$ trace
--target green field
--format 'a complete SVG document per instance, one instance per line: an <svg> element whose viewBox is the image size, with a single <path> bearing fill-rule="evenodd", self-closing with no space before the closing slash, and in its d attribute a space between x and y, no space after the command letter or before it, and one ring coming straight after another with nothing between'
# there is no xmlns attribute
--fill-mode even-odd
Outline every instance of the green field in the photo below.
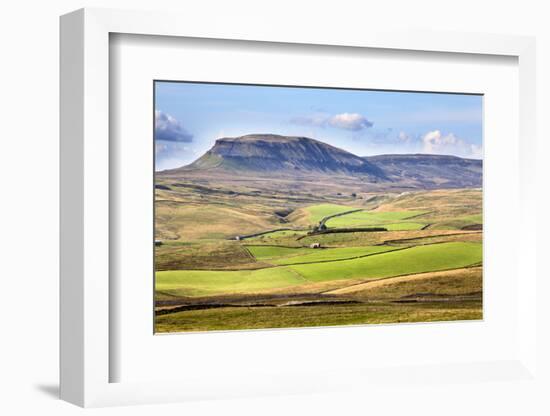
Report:
<svg viewBox="0 0 550 416"><path fill-rule="evenodd" d="M474 243L452 243L438 244L419 246L357 259L334 262L290 266L307 280L315 282L335 279L372 279L431 271L450 269L463 267L478 263L482 260L482 249L480 244Z"/></svg>
<svg viewBox="0 0 550 416"><path fill-rule="evenodd" d="M360 211L349 214L331 218L326 222L326 226L333 228L339 228L371 226L382 226L386 227L386 224L395 226L399 225L398 221L402 221L425 213L425 211L404 211L392 212ZM414 224L415 227L419 225L419 229L423 224L416 223L414 222L408 222L408 224ZM417 228L404 228L402 229L418 229Z"/></svg>
<svg viewBox="0 0 550 416"><path fill-rule="evenodd" d="M341 213L358 209L357 207L353 207L333 204L319 204L317 205L310 206L305 209L309 215L309 219L312 224L317 223L327 216Z"/></svg>
<svg viewBox="0 0 550 416"><path fill-rule="evenodd" d="M284 230L280 231L276 231L272 232L259 236L248 238L245 240L248 242L258 242L276 240L283 238L296 238L305 235L307 231L295 230Z"/></svg>
<svg viewBox="0 0 550 416"><path fill-rule="evenodd" d="M356 191L345 183L333 188L329 183L281 181L274 185L272 181L235 180L227 186L212 178L194 183L165 183L168 189L156 189L156 238L163 242L155 248L155 330L160 332L299 327L310 326L476 319L482 318L482 228L481 191L472 189L374 193ZM318 225L324 220L329 232L324 232ZM376 232L367 228L383 228ZM264 233L254 237L245 237L257 233Z"/></svg>
<svg viewBox="0 0 550 416"><path fill-rule="evenodd" d="M274 267L257 270L227 271L162 271L156 273L156 290L174 296L205 296L264 291L264 290L332 280L357 279L371 279L463 267L478 263L482 260L481 244L453 242L420 246L347 260ZM360 253L360 249L354 248L348 252ZM303 257L316 256L317 252Z"/></svg>
<svg viewBox="0 0 550 416"><path fill-rule="evenodd" d="M247 249L259 260L263 260L275 265L287 265L303 263L313 263L347 259L365 256L386 251L393 250L394 248L387 246L355 247L319 249L303 248L292 248L265 246L247 246Z"/></svg>
<svg viewBox="0 0 550 416"><path fill-rule="evenodd" d="M267 245L261 246L245 245L246 249L258 260L269 260L278 258L283 257L291 257L311 253L312 249L308 248L296 248L280 246L275 246Z"/></svg>
<svg viewBox="0 0 550 416"><path fill-rule="evenodd" d="M389 231L400 231L419 230L423 228L423 227L427 225L423 223L411 222L398 222L400 223L384 224L380 224L381 227L385 228Z"/></svg>
<svg viewBox="0 0 550 416"><path fill-rule="evenodd" d="M262 291L262 290L303 284L305 279L288 267L278 267L257 270L225 271L162 271L156 273L156 290L174 296L203 296Z"/></svg>

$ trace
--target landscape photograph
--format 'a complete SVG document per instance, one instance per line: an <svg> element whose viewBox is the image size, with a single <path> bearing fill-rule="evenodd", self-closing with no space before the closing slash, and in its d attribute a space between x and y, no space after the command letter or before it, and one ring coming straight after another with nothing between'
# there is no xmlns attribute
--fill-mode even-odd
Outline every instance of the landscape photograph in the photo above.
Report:
<svg viewBox="0 0 550 416"><path fill-rule="evenodd" d="M166 333L483 320L483 95L468 94L163 81L155 81L154 128L155 169L154 176L154 289L155 333Z"/></svg>

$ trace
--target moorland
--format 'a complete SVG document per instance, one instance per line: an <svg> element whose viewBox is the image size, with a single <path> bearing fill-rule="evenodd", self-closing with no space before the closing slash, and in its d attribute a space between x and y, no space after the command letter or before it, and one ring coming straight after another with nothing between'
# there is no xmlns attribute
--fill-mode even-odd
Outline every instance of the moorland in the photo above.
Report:
<svg viewBox="0 0 550 416"><path fill-rule="evenodd" d="M240 137L219 139L211 149L189 166L155 173L155 326L157 332L172 332L296 327L360 324L482 319L482 161L435 155L387 155L360 157L314 139L271 135L250 135Z"/></svg>

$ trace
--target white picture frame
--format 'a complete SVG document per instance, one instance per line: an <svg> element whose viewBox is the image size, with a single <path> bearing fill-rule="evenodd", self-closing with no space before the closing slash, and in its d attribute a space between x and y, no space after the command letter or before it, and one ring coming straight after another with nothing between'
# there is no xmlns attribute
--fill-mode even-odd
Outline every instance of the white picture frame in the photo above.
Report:
<svg viewBox="0 0 550 416"><path fill-rule="evenodd" d="M285 373L262 381L236 380L230 386L195 377L175 381L147 382L111 382L109 367L118 358L110 348L110 312L111 304L109 275L112 265L109 252L110 228L110 171L113 167L109 155L109 35L115 33L162 36L273 42L284 44L329 45L340 47L375 48L459 54L503 55L517 58L519 67L519 121L520 209L521 215L517 246L523 277L517 295L519 326L517 355L505 361L485 361L462 364L419 365L414 371L414 378L426 383L443 380L477 384L486 379L538 383L536 355L536 284L537 276L535 250L527 250L527 242L536 240L536 194L531 180L535 166L536 110L535 105L535 43L534 38L502 35L384 31L352 28L337 33L312 25L306 33L297 28L280 29L279 24L252 24L248 27L227 24L210 27L189 17L165 13L136 12L101 9L83 9L61 17L61 340L61 398L82 407L167 402L214 398L249 397L260 395L314 393L347 389L339 380L353 380L358 392L383 380L387 383L412 371L380 368L367 371L334 370L322 382L310 374L293 374L291 383Z"/></svg>

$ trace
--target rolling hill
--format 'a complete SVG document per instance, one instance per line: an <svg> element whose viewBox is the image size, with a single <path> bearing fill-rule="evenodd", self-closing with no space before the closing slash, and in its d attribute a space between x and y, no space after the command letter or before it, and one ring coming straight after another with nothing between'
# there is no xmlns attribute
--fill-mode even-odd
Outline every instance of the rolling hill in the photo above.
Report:
<svg viewBox="0 0 550 416"><path fill-rule="evenodd" d="M411 182L412 186L424 188L436 188L440 187L453 188L478 187L482 187L482 160L461 158L455 156L423 154L395 154L393 155L381 155L368 157L364 157L364 159L380 168L392 182L397 182L404 181Z"/></svg>

